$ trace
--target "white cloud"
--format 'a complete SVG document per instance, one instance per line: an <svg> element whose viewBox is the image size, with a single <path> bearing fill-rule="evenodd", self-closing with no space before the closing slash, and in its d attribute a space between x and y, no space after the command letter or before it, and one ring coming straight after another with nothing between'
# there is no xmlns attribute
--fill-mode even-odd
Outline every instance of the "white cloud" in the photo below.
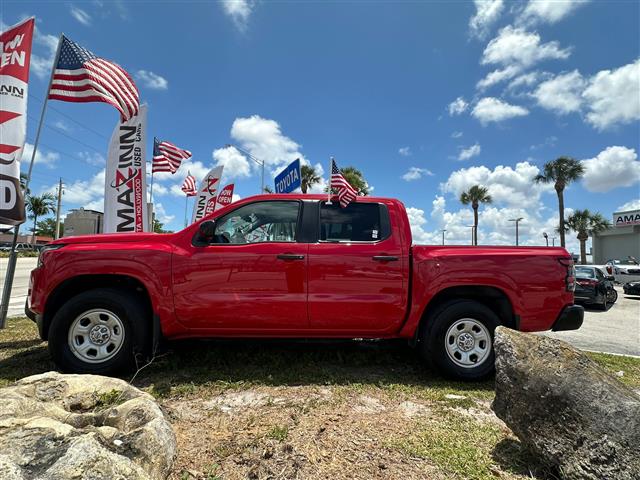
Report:
<svg viewBox="0 0 640 480"><path fill-rule="evenodd" d="M60 155L58 153L50 151L46 151L41 146L36 153L35 160L34 159L35 164L39 164L44 165L48 168L55 168L56 162L60 159ZM27 169L30 162L33 154L33 144L29 143L25 143L22 157L21 164L25 166L25 170Z"/></svg>
<svg viewBox="0 0 640 480"><path fill-rule="evenodd" d="M494 97L485 97L478 101L472 111L472 116L479 120L484 125L490 122L500 122L511 118L525 116L530 112L526 108L519 106L510 104Z"/></svg>
<svg viewBox="0 0 640 480"><path fill-rule="evenodd" d="M588 2L588 0L530 0L521 15L520 21L531 23L541 22L552 23L556 23L568 15L578 7Z"/></svg>
<svg viewBox="0 0 640 480"><path fill-rule="evenodd" d="M478 82L476 86L479 90L484 90L496 84L500 83L504 81L512 78L517 75L521 72L521 67L517 65L511 65L501 69L497 69L487 74L487 76Z"/></svg>
<svg viewBox="0 0 640 480"><path fill-rule="evenodd" d="M83 152L77 152L77 156L85 163L92 166L103 167L106 162L105 157L101 154L97 152L89 152L85 151Z"/></svg>
<svg viewBox="0 0 640 480"><path fill-rule="evenodd" d="M232 20L237 29L243 32L247 27L249 18L255 6L256 2L253 0L222 0L221 3L223 10Z"/></svg>
<svg viewBox="0 0 640 480"><path fill-rule="evenodd" d="M554 59L565 59L569 57L570 53L570 48L562 49L557 41L542 43L539 34L535 32L528 32L521 28L516 28L512 26L507 26L500 31L497 37L491 40L485 49L481 61L482 64L497 64L505 67L512 66L517 66L523 68L529 67L543 60Z"/></svg>
<svg viewBox="0 0 640 480"><path fill-rule="evenodd" d="M448 105L449 116L459 115L465 112L468 108L468 104L463 97L458 97L452 102Z"/></svg>
<svg viewBox="0 0 640 480"><path fill-rule="evenodd" d="M583 95L589 111L586 116L588 122L600 131L618 124L625 124L640 119L640 58L634 62L613 70L602 70L589 80L589 84Z"/></svg>
<svg viewBox="0 0 640 480"><path fill-rule="evenodd" d="M616 209L617 212L636 210L640 210L640 198L636 198L638 199L631 200L625 203Z"/></svg>
<svg viewBox="0 0 640 480"><path fill-rule="evenodd" d="M451 138L459 138L463 136L463 132L457 131L456 131L451 134Z"/></svg>
<svg viewBox="0 0 640 480"><path fill-rule="evenodd" d="M399 148L398 153L403 156L411 156L412 154L410 147L406 146L408 147L403 147Z"/></svg>
<svg viewBox="0 0 640 480"><path fill-rule="evenodd" d="M582 93L586 83L581 74L576 69L574 71L558 75L548 80L541 83L534 92L533 95L536 99L538 104L542 107L560 114L566 114L579 111L582 104Z"/></svg>
<svg viewBox="0 0 640 480"><path fill-rule="evenodd" d="M467 190L474 185L481 185L486 186L495 203L500 204L505 204L512 207L519 207L523 205L533 206L540 200L540 194L544 191L551 190L551 186L534 182L534 178L541 170L527 161L516 163L515 169L510 166L497 165L493 170L485 166L477 166L460 169L451 173L447 181L441 184L441 190L446 193L452 193L457 199L462 192Z"/></svg>
<svg viewBox="0 0 640 480"><path fill-rule="evenodd" d="M42 33L40 29L37 26L35 29L34 42L39 51L44 51L43 55L32 52L30 63L30 70L41 79L48 78L50 75L53 62L57 48L59 38L53 35Z"/></svg>
<svg viewBox="0 0 640 480"><path fill-rule="evenodd" d="M196 177L197 182L200 182L207 174L212 167L203 164L202 162L190 159L182 162L176 173L173 175L168 172L159 172L154 174L154 179L157 181L166 181L172 179L178 179L181 183L189 172ZM146 171L151 172L151 166L148 162ZM184 192L180 192L180 196L184 196Z"/></svg>
<svg viewBox="0 0 640 480"><path fill-rule="evenodd" d="M224 177L235 178L246 178L251 176L251 170L249 160L243 155L233 146L227 147L214 150L212 154L213 158L216 162L216 165L224 165Z"/></svg>
<svg viewBox="0 0 640 480"><path fill-rule="evenodd" d="M520 75L513 79L509 84L507 88L508 90L512 91L519 87L524 87L522 86L530 87L534 85L539 82L542 78L547 77L545 73L538 71L533 71L525 74Z"/></svg>
<svg viewBox="0 0 640 480"><path fill-rule="evenodd" d="M63 131L68 132L72 131L72 128L62 120L56 120L53 124L54 127L58 129Z"/></svg>
<svg viewBox="0 0 640 480"><path fill-rule="evenodd" d="M266 167L274 173L280 170L294 160L300 158L303 164L308 162L300 150L300 145L282 133L280 125L274 120L262 118L258 114L245 118L236 118L232 126L230 134L232 139L242 148L261 161L265 162ZM256 173L261 167L251 161L251 167Z"/></svg>
<svg viewBox="0 0 640 480"><path fill-rule="evenodd" d="M153 189L153 193L155 199L156 196L160 196L167 195L169 192L169 188L162 184L158 182L154 182Z"/></svg>
<svg viewBox="0 0 640 480"><path fill-rule="evenodd" d="M413 207L407 207L406 210L410 225L413 241L415 243L431 243L431 236L425 231L423 227L427 222L424 210Z"/></svg>
<svg viewBox="0 0 640 480"><path fill-rule="evenodd" d="M476 14L470 19L469 24L471 35L481 39L486 37L489 32L490 27L494 24L501 14L504 6L503 0L475 0Z"/></svg>
<svg viewBox="0 0 640 480"><path fill-rule="evenodd" d="M153 72L145 70L138 70L135 75L136 79L142 83L146 87L153 90L168 90L168 81L161 76Z"/></svg>
<svg viewBox="0 0 640 480"><path fill-rule="evenodd" d="M406 181L412 181L421 179L424 176L431 176L435 175L429 170L424 168L414 167L410 167L409 170L401 177Z"/></svg>
<svg viewBox="0 0 640 480"><path fill-rule="evenodd" d="M463 148L460 152L458 158L458 160L462 161L467 160L471 158L480 154L481 152L481 147L479 143L475 143L475 144L467 148Z"/></svg>
<svg viewBox="0 0 640 480"><path fill-rule="evenodd" d="M615 188L622 187L628 187L640 182L640 162L634 149L620 146L611 146L602 151L594 158L583 160L582 163L585 169L583 180L584 185L587 190L594 192L606 192Z"/></svg>
<svg viewBox="0 0 640 480"><path fill-rule="evenodd" d="M65 184L63 191L63 202L65 206L82 207L89 209L100 211L104 211L105 170L103 169L87 180L77 180L71 183ZM57 190L57 183L46 190L54 194Z"/></svg>
<svg viewBox="0 0 640 480"><path fill-rule="evenodd" d="M73 18L83 25L87 26L91 25L91 17L86 11L74 6L70 6L70 12Z"/></svg>
<svg viewBox="0 0 640 480"><path fill-rule="evenodd" d="M175 219L175 215L171 215L167 213L162 203L154 203L154 212L156 219L162 223L165 227Z"/></svg>

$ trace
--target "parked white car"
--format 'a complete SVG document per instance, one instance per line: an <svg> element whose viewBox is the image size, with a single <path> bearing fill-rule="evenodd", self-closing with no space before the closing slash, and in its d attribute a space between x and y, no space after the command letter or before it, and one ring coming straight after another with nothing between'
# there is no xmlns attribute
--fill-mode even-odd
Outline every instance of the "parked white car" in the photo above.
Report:
<svg viewBox="0 0 640 480"><path fill-rule="evenodd" d="M640 281L640 263L633 257L629 256L627 260L615 259L610 259L603 265L599 267L608 274L614 276L616 282L622 284L634 281Z"/></svg>

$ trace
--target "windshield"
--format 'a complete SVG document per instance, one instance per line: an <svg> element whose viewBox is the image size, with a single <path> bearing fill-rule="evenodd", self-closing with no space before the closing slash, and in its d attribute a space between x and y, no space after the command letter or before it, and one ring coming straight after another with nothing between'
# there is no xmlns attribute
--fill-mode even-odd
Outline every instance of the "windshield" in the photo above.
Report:
<svg viewBox="0 0 640 480"><path fill-rule="evenodd" d="M591 279L595 278L595 274L594 269L590 268L576 266L576 276L579 278L591 278Z"/></svg>

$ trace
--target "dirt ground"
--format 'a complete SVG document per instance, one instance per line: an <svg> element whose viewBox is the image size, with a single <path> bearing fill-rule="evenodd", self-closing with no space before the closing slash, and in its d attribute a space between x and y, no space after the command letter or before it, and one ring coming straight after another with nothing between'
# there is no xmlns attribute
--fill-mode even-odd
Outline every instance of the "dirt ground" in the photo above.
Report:
<svg viewBox="0 0 640 480"><path fill-rule="evenodd" d="M154 395L174 426L178 442L178 455L170 479L421 479L493 479L556 478L553 472L539 465L489 408L494 395L494 382L462 383L448 381L427 370L420 359L403 343L332 343L231 341L227 342L181 342L170 345L170 349L128 381ZM7 329L0 332L0 387L22 377L53 369L44 344L37 337L34 324L25 319L11 319ZM592 357L634 388L640 388L640 360L593 353Z"/></svg>

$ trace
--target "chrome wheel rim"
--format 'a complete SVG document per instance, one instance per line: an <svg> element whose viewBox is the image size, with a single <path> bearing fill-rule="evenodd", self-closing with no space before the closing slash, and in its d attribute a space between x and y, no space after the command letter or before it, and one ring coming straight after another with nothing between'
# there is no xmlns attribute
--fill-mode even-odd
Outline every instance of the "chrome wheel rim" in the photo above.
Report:
<svg viewBox="0 0 640 480"><path fill-rule="evenodd" d="M78 359L88 363L102 363L114 357L120 350L124 342L125 334L123 322L113 312L103 309L93 309L79 315L72 323L68 335L68 344L72 352Z"/></svg>
<svg viewBox="0 0 640 480"><path fill-rule="evenodd" d="M450 359L455 364L463 368L474 368L484 363L489 356L491 351L492 345L491 337L489 331L482 322L469 318L463 318L453 323L447 331L445 338L445 348Z"/></svg>

